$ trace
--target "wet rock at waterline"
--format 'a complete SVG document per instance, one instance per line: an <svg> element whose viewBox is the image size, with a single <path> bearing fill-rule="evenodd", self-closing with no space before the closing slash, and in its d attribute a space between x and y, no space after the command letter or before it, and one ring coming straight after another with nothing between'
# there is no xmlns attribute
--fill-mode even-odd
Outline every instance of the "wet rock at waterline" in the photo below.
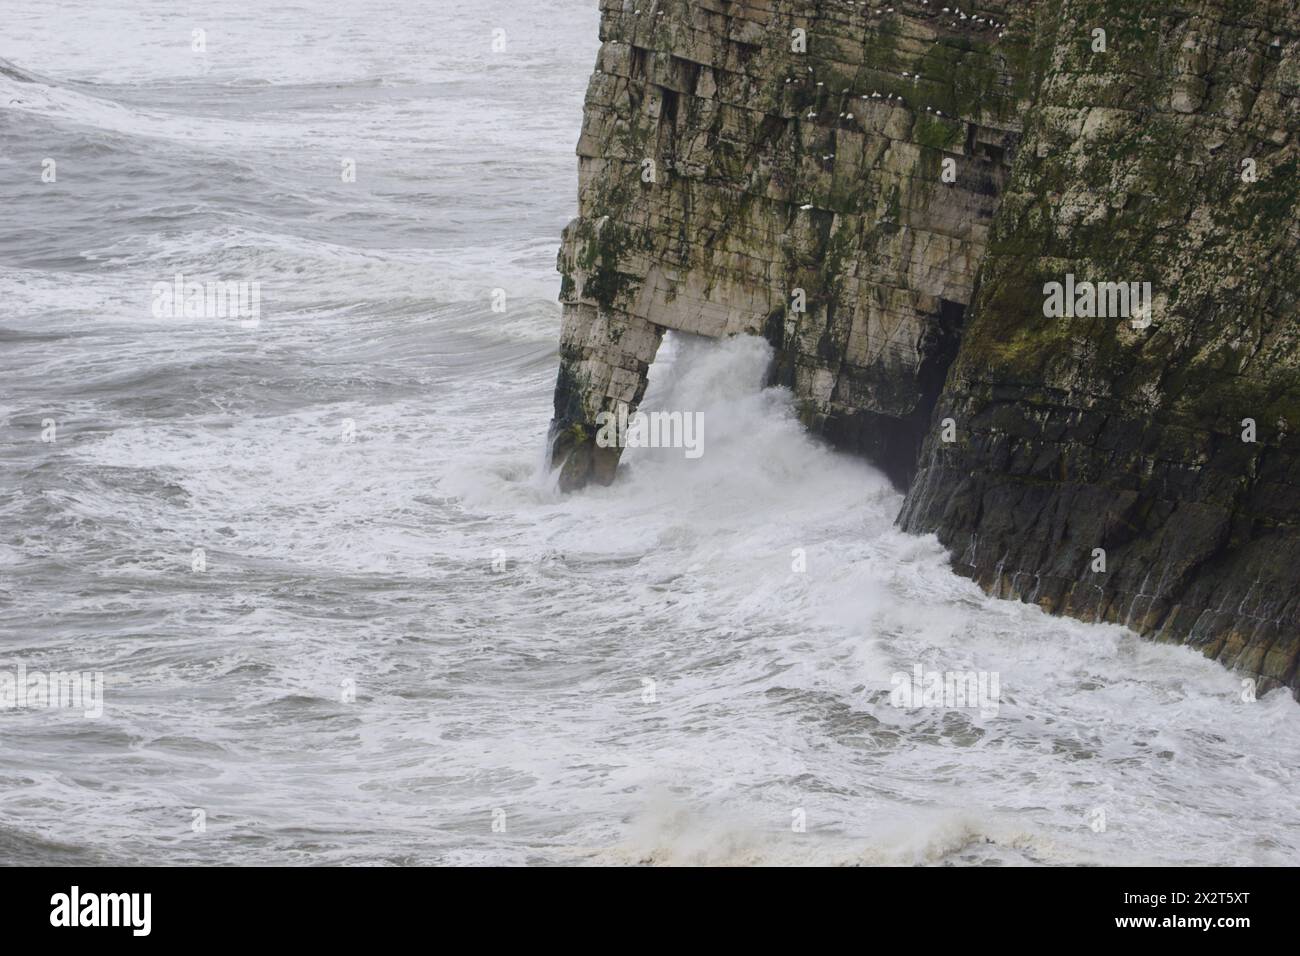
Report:
<svg viewBox="0 0 1300 956"><path fill-rule="evenodd" d="M598 416L640 404L663 331L763 335L777 352L770 379L793 390L804 423L839 446L866 454L908 495L899 520L907 531L937 533L958 569L992 592L1086 620L1120 622L1159 640L1189 643L1269 687L1299 687L1300 325L1297 321L1300 172L1300 11L1287 2L1120 5L1098 26L1087 3L989 3L967 18L920 2L881 8L822 2L709 0L642 8L607 1L579 144L579 216L565 230L559 260L564 317L550 450L564 489L613 480L620 450L596 442Z"/></svg>

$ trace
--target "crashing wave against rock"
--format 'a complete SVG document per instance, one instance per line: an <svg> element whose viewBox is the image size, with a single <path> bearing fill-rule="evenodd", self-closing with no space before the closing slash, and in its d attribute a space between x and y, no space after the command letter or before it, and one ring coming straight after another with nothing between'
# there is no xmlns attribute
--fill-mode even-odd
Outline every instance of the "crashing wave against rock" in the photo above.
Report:
<svg viewBox="0 0 1300 956"><path fill-rule="evenodd" d="M562 488L613 480L620 450L595 441L597 416L638 407L664 329L708 335L762 334L778 352L770 379L793 389L806 425L840 446L866 453L907 495L899 521L908 531L937 533L959 570L992 592L1086 620L1118 622L1157 639L1188 643L1270 687L1300 688L1300 458L1295 434L1300 426L1300 142L1300 9L1288 1L1108 4L995 0L967 9L914 1L878 6L821 0L704 0L639 3L603 0L602 49L588 92L579 150L580 214L565 230L559 261L564 319L550 448ZM1044 310L1048 289L1077 281L1091 289L1152 289L1139 315L1093 307Z"/></svg>

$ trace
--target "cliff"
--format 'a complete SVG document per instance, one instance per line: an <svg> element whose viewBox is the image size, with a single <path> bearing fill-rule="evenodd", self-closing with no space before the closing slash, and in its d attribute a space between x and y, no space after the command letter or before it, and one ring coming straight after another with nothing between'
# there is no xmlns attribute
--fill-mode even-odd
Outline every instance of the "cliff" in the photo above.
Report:
<svg viewBox="0 0 1300 956"><path fill-rule="evenodd" d="M1300 456L1300 324L1297 319L1300 182L1300 11L1285 0L1130 3L1106 0L996 0L966 9L919 2L872 5L814 0L603 1L601 48L579 140L579 217L565 229L559 260L564 318L551 447L563 488L612 479L620 452L594 443L598 413L639 403L663 330L766 336L778 354L772 379L792 388L808 427L878 463L907 494L899 521L906 530L937 533L958 569L994 593L1088 620L1118 621L1161 640L1186 642L1272 686L1300 687ZM1131 310L1081 307L1063 318L1044 315L1047 282L1150 286L1150 306Z"/></svg>

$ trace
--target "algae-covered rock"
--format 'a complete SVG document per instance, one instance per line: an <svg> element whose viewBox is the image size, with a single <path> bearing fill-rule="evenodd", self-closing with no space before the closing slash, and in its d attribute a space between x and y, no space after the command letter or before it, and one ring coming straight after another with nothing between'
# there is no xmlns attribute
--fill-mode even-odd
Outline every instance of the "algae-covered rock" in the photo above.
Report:
<svg viewBox="0 0 1300 956"><path fill-rule="evenodd" d="M1270 685L1300 686L1300 455L1300 276L1300 9L1285 0L1132 3L1128 0L1002 0L967 9L917 2L868 5L826 0L602 0L601 52L588 91L579 149L579 216L565 231L559 261L564 318L551 447L563 488L614 480L620 450L595 443L599 413L638 405L663 331L765 335L778 354L771 379L792 388L805 423L841 446L867 454L908 493L899 521L906 530L937 533L959 570L993 592L1087 620L1117 621L1158 639L1189 643Z"/></svg>
<svg viewBox="0 0 1300 956"><path fill-rule="evenodd" d="M1105 4L1066 2L1036 42L1044 70L1010 185L1003 194L959 355L934 415L957 421L957 441L946 443L932 431L901 517L903 528L934 532L957 554L956 567L990 590L1088 620L1118 621L1159 640L1185 642L1272 685L1296 686L1300 638L1300 466L1294 426L1300 413L1300 236L1299 89L1293 76L1300 59L1300 9L1288 3ZM1044 318L1042 284L1070 274L1086 280L1151 283L1153 306L1148 316ZM1106 26L1110 40L1104 53L1080 41L1080 26ZM1093 571L1095 549L1104 552L1104 571Z"/></svg>
<svg viewBox="0 0 1300 956"><path fill-rule="evenodd" d="M831 439L870 454L903 488L911 477L935 401L956 347L999 195L1007 182L1029 89L1020 72L1027 27L1009 36L1002 4L991 4L989 18L967 23L918 4L875 8L845 3L777 2L674 2L639 5L604 2L601 51L588 93L579 146L579 217L566 229L560 257L564 326L552 448L565 488L612 478L618 450L577 451L572 425L593 436L596 415L639 400L663 328L714 336L742 333L765 335L779 352L773 378L793 388L805 422Z"/></svg>

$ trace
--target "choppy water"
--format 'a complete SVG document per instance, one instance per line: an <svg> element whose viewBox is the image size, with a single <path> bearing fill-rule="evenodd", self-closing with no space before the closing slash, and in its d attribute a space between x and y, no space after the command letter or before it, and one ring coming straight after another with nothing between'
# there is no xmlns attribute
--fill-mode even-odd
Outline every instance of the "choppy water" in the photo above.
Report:
<svg viewBox="0 0 1300 956"><path fill-rule="evenodd" d="M0 44L0 528L0 667L106 673L104 716L47 709L0 710L0 862L1295 863L1300 856L1300 714L1283 692L1246 704L1238 678L1185 649L1149 645L1123 629L1052 619L1027 606L991 600L949 571L938 544L893 529L900 498L873 468L820 447L795 422L787 393L759 388L767 357L760 341L672 342L656 367L646 407L703 411L706 454L632 449L616 486L560 497L540 469L556 363L558 234L576 207L575 144L597 37L596 0L251 4L7 2ZM255 330L224 319L154 318L150 290L175 274L261 282L262 321ZM892 674L922 668L997 672L999 712L889 706ZM191 30L206 29L207 53L191 52ZM357 182L340 181L342 159L356 160ZM40 181L44 158L57 160L57 182ZM494 288L507 290L508 312L491 311ZM506 29L506 51L490 50L495 28ZM56 441L41 441L44 419L57 421Z"/></svg>

